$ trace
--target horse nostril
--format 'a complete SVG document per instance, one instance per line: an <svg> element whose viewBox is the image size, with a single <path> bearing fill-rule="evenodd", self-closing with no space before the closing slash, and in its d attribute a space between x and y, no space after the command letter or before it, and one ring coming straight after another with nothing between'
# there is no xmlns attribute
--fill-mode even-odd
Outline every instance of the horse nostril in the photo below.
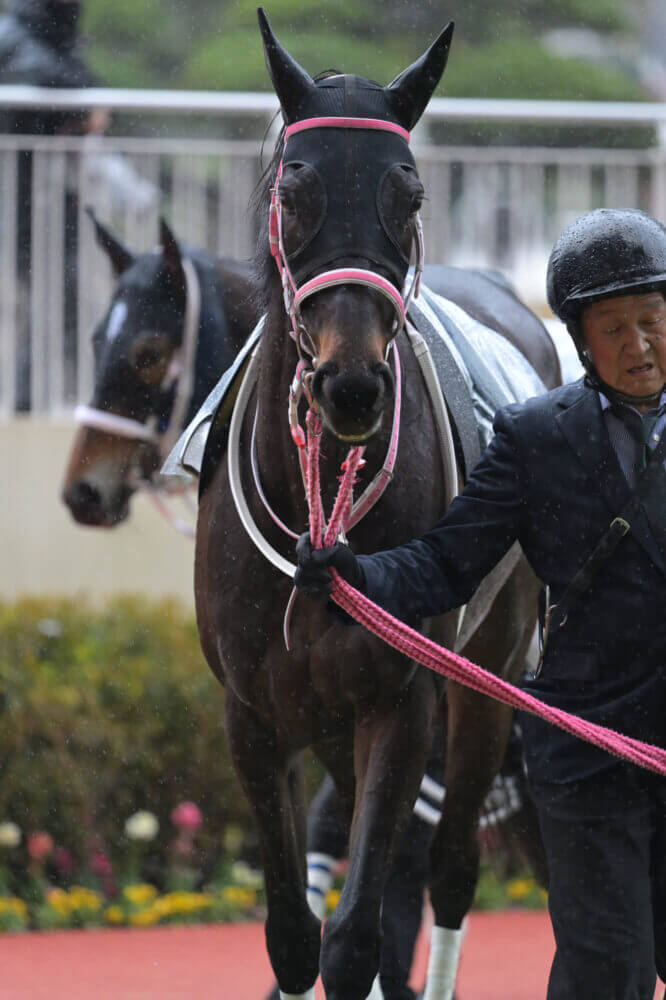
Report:
<svg viewBox="0 0 666 1000"><path fill-rule="evenodd" d="M368 413L374 409L384 392L384 385L381 379L368 376L347 376L329 379L325 386L325 394L331 403L339 413L352 414Z"/></svg>
<svg viewBox="0 0 666 1000"><path fill-rule="evenodd" d="M337 375L339 370L337 365L333 362L325 362L317 367L311 378L310 387L312 394L315 399L321 399L324 392L324 384L325 380Z"/></svg>
<svg viewBox="0 0 666 1000"><path fill-rule="evenodd" d="M100 492L95 486L84 480L80 480L73 483L67 490L64 498L66 503L74 515L81 515L90 514L100 510L102 505L102 497Z"/></svg>

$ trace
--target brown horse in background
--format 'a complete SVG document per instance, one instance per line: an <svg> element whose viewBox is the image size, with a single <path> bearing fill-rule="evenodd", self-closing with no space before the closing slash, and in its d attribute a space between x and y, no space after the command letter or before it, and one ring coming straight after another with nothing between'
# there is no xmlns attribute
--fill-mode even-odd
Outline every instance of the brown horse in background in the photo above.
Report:
<svg viewBox="0 0 666 1000"><path fill-rule="evenodd" d="M197 529L195 586L199 630L206 659L226 689L226 725L233 761L255 815L262 849L268 906L266 937L270 959L283 994L308 999L320 968L329 1000L364 1000L370 991L379 961L381 900L386 875L418 791L443 691L436 675L405 660L360 627L342 624L317 604L298 599L291 631L291 653L285 651L281 626L292 583L269 564L244 531L235 507L227 462L222 461L224 428L213 424L204 466ZM441 514L452 484L445 482L433 412L420 369L403 330L395 331L392 305L370 287L342 284L318 292L305 302L300 315L314 354L311 392L324 420L321 469L324 509L330 512L340 467L351 442L365 444L363 487L382 465L389 437L395 382L385 355L393 338L404 371L400 448L393 481L373 510L350 534L356 552L373 552L403 543L431 526ZM376 205L391 243L408 263L415 217L425 192L402 146L387 170L374 162L371 136L342 128L330 140L327 132L285 164L279 184L286 253L308 258L308 250L330 222L354 230L354 218ZM432 850L431 898L437 926L456 931L471 904L478 872L477 820L482 801L503 759L511 721L511 710L450 682L447 686L446 800ZM300 532L309 519L296 452L286 417L288 393L299 358L265 231L261 248L268 311L257 354L258 379L239 439L242 485L251 514L267 541L289 560L292 546L271 520L254 487L250 455L254 426L257 464L266 498L281 521ZM268 64L286 124L324 116L383 119L409 130L416 124L445 68L452 31L451 24L423 57L385 88L353 76L334 76L315 83L276 40L261 10L260 21ZM320 949L320 924L308 908L305 895L304 810L297 754L310 746L332 776L351 820L349 873L338 906L326 924ZM536 622L536 582L522 558L501 588L486 618L463 653L503 677L517 678ZM332 258L303 265L308 278L334 264L374 270L397 286L395 274L359 245L359 235L335 247ZM447 646L455 643L456 614L429 622L429 635ZM344 204L332 205L326 195L327 171L345 171ZM559 371L554 351L545 348L539 374L546 385L556 384ZM521 328L512 325L512 337L526 345L534 333L534 317L525 309ZM466 298L481 301L485 289L481 276L469 272L464 282ZM267 220L271 186L288 143L280 143L264 192L263 209ZM497 310L510 309L510 293L497 290Z"/></svg>
<svg viewBox="0 0 666 1000"><path fill-rule="evenodd" d="M165 221L161 220L159 250L149 253L134 254L93 215L97 242L109 258L117 284L106 314L94 331L95 387L89 409L137 423L135 434L116 434L111 421L108 428L82 424L73 441L61 495L77 523L107 528L118 524L128 516L131 496L140 487L162 488L158 474L163 458L160 438L170 419L177 379L171 380L166 378L182 344L186 312L187 288L183 260L189 260L198 279L200 302L196 352L192 360L192 393L178 433L195 414L223 371L230 365L257 321L257 308L251 266L229 259L217 259L204 251L183 251ZM141 438L141 426L152 420L156 423L153 440Z"/></svg>

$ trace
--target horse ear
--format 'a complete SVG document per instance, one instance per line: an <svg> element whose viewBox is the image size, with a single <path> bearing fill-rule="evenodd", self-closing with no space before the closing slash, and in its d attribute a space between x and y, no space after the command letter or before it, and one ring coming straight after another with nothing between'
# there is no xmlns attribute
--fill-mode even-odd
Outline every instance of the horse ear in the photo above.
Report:
<svg viewBox="0 0 666 1000"><path fill-rule="evenodd" d="M314 88L314 82L307 72L292 58L273 33L263 8L259 7L258 18L263 41L266 62L273 85L281 106L286 123L289 124L296 120L306 92Z"/></svg>
<svg viewBox="0 0 666 1000"><path fill-rule="evenodd" d="M399 121L406 129L411 130L419 120L444 72L447 62L455 23L450 21L440 35L425 53L419 59L406 69L386 88Z"/></svg>
<svg viewBox="0 0 666 1000"><path fill-rule="evenodd" d="M134 263L134 256L97 218L92 206L86 206L86 211L94 225L97 243L106 253L110 259L115 276L118 277Z"/></svg>
<svg viewBox="0 0 666 1000"><path fill-rule="evenodd" d="M163 217L160 217L160 241L162 248L162 254L163 260L170 278L178 288L185 290L185 277L182 264L182 257L178 243L172 231Z"/></svg>

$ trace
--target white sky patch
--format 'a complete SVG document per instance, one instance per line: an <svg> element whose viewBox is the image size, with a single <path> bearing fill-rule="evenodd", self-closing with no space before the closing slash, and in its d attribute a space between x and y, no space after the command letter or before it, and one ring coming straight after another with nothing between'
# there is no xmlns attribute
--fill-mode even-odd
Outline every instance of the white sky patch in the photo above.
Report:
<svg viewBox="0 0 666 1000"><path fill-rule="evenodd" d="M128 310L126 303L122 301L118 301L112 308L110 313L106 331L106 337L108 342L112 341L117 337L121 330L127 316Z"/></svg>

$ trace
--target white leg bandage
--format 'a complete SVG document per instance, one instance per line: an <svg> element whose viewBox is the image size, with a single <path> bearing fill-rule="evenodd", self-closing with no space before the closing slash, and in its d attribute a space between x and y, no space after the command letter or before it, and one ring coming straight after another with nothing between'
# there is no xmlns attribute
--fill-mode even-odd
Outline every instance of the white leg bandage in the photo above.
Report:
<svg viewBox="0 0 666 1000"><path fill-rule="evenodd" d="M384 1000L384 995L380 983L379 976L378 974L373 982L372 988L369 995L368 994L367 1000Z"/></svg>
<svg viewBox="0 0 666 1000"><path fill-rule="evenodd" d="M295 994L288 994L280 991L280 1000L315 1000L315 991L313 987L305 993Z"/></svg>
<svg viewBox="0 0 666 1000"><path fill-rule="evenodd" d="M443 927L433 926L431 934L430 954L427 974L426 987L423 1000L452 1000L464 927L458 930L451 930Z"/></svg>
<svg viewBox="0 0 666 1000"><path fill-rule="evenodd" d="M337 864L337 859L325 854L311 852L307 854L307 901L313 913L320 919L324 919L326 915L326 896L333 883L333 870Z"/></svg>

